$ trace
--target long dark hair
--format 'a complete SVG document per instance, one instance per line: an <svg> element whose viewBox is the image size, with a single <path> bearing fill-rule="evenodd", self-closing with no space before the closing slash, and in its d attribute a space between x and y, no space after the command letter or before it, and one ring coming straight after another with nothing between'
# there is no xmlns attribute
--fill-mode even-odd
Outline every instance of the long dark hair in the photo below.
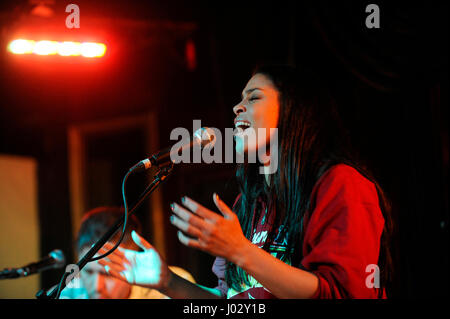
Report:
<svg viewBox="0 0 450 319"><path fill-rule="evenodd" d="M253 74L262 74L270 79L279 93L280 112L278 123L278 170L270 176L270 185L264 182L265 176L259 173L259 164L250 163L238 164L236 173L241 195L234 208L238 216L244 235L251 241L252 221L257 219L260 210L258 206L261 200L273 207L276 213L273 225L263 248L267 251L282 224L280 238L286 238L288 246L285 252L277 253L277 258L284 260L290 259L292 265L300 267L303 233L303 221L307 213L313 210L311 199L312 190L318 180L331 166L342 163L353 167L376 185L381 207L385 220L385 226L382 236L380 254L378 264L381 272L380 281L384 288L389 278L392 266L389 243L391 224L390 206L382 189L357 157L355 152L351 149L349 135L342 125L337 112L335 103L326 87L314 73L304 68L300 70L287 66L263 66L256 69ZM228 285L239 292L242 283L249 285L248 276L243 270L232 263L228 263L225 276Z"/></svg>

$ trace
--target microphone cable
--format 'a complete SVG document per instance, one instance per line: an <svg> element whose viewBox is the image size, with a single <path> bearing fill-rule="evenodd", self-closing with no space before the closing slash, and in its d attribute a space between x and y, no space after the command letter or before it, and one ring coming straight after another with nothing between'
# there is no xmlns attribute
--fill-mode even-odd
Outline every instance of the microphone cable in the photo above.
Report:
<svg viewBox="0 0 450 319"><path fill-rule="evenodd" d="M125 234L128 218L128 205L127 201L126 196L125 186L128 178L134 170L135 167L132 167L127 173L123 179L122 184L122 193L124 205L124 221L121 235L114 247L104 254L103 255L91 258L88 262L91 262L99 260L109 255L117 249L123 240ZM68 277L63 275L58 285L58 288L57 293L55 299L59 299L61 293L61 289L63 281Z"/></svg>
<svg viewBox="0 0 450 319"><path fill-rule="evenodd" d="M128 219L128 205L126 197L125 189L125 185L127 180L130 175L134 170L134 167L128 171L123 180L122 185L122 193L124 205L124 222L121 235L114 247L104 254L100 256L94 257L89 260L89 262L91 262L99 260L109 255L117 249L123 240L126 230L127 223Z"/></svg>

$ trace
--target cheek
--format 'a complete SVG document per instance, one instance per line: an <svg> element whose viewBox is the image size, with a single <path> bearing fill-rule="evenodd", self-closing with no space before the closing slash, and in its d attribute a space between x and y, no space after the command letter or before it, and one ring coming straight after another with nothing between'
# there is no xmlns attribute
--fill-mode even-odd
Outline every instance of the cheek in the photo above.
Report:
<svg viewBox="0 0 450 319"><path fill-rule="evenodd" d="M236 151L238 154L249 153L249 154L256 153L260 149L265 151L267 146L272 140L273 129L278 128L279 106L278 99L276 94L259 105L249 110L250 119L252 119L254 132L252 136L247 139L240 137L235 138L236 146ZM250 135L247 130L247 135Z"/></svg>
<svg viewBox="0 0 450 319"><path fill-rule="evenodd" d="M268 102L266 107L260 110L259 114L255 114L255 127L265 129L263 130L257 130L257 128L255 132L257 135L257 147L261 147L264 145L268 144L271 140L273 132L273 129L277 129L278 125L279 113L279 105L277 99L272 99Z"/></svg>
<svg viewBox="0 0 450 319"><path fill-rule="evenodd" d="M278 102L275 98L274 100L272 100L269 107L267 107L264 113L264 117L265 127L268 128L277 128L278 124L279 110L279 106Z"/></svg>
<svg viewBox="0 0 450 319"><path fill-rule="evenodd" d="M275 128L278 126L279 108L278 98L275 96L269 97L260 105L252 110L253 112L252 116L254 121L254 126L257 128L264 128L268 129L271 128Z"/></svg>

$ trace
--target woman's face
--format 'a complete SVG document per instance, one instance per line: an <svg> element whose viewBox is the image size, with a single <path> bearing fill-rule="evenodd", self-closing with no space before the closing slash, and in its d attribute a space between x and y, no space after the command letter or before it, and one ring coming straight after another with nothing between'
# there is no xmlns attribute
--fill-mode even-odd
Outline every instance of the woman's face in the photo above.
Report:
<svg viewBox="0 0 450 319"><path fill-rule="evenodd" d="M265 147L269 144L271 137L271 128L277 128L279 111L278 91L268 77L262 74L256 74L249 80L242 93L242 99L240 103L234 106L233 110L236 115L235 122L235 130L236 152L240 154L257 152L258 148ZM250 138L254 131L255 138Z"/></svg>

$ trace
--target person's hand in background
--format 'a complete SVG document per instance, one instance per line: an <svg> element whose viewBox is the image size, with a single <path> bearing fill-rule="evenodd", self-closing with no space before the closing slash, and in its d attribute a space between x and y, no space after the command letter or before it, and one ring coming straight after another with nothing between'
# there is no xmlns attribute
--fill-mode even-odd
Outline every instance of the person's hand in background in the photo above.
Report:
<svg viewBox="0 0 450 319"><path fill-rule="evenodd" d="M133 241L144 251L137 251L126 249L119 247L112 253L106 257L97 262L104 267L106 272L110 275L134 285L160 290L165 288L168 283L170 275L170 271L166 263L161 257L154 247L134 231L131 234ZM110 243L106 243L99 252L99 254L104 254L114 246Z"/></svg>

